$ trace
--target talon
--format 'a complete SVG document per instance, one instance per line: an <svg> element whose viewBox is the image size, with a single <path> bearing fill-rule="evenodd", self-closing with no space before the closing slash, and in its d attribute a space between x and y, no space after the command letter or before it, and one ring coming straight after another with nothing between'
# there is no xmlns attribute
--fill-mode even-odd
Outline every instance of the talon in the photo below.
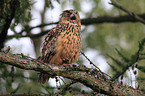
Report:
<svg viewBox="0 0 145 96"><path fill-rule="evenodd" d="M64 59L63 62L65 64L69 64L69 59L67 58L68 59Z"/></svg>

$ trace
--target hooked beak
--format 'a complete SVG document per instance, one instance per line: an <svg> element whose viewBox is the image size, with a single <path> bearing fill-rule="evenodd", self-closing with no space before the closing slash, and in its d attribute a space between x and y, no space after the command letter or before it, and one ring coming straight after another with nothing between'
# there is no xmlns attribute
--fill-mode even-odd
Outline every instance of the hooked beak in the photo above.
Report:
<svg viewBox="0 0 145 96"><path fill-rule="evenodd" d="M76 16L72 14L70 19L74 21L76 20Z"/></svg>

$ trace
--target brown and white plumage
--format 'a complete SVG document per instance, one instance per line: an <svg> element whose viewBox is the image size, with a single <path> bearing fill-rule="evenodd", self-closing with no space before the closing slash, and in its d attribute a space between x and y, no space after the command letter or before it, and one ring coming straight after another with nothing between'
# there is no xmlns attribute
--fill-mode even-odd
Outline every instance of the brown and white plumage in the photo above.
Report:
<svg viewBox="0 0 145 96"><path fill-rule="evenodd" d="M58 22L57 26L50 30L46 36L43 45L41 59L43 62L51 64L62 64L60 65L67 64L72 64L72 63L77 61L79 57L81 48L80 32L81 28L81 23L79 15L77 11L73 10L65 10L61 15L61 17L59 23ZM50 77L49 74L47 74L41 73L39 77L39 82L41 83L45 83L48 79Z"/></svg>

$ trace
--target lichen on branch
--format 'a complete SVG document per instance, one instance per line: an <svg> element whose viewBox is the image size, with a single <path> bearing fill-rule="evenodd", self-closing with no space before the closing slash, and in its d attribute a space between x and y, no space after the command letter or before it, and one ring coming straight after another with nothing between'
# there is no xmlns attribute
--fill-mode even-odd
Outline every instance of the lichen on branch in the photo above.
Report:
<svg viewBox="0 0 145 96"><path fill-rule="evenodd" d="M98 75L102 72L97 71L99 70L94 70L87 68L83 66L79 67L73 66L63 66L51 64L44 63L38 60L25 56L22 54L15 54L0 52L0 64L5 64L10 65L26 70L33 70L38 72L42 72L51 74L64 77L81 83L90 88L96 92L97 92L108 95L128 95L141 96L145 95L142 91L133 89L134 88L129 88L122 86L118 85L115 83L106 78L104 78L104 74Z"/></svg>

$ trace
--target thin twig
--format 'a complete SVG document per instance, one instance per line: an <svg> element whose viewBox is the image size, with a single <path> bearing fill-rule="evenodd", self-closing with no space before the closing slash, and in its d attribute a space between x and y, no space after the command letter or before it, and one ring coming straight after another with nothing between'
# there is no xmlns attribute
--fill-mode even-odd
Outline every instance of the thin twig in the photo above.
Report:
<svg viewBox="0 0 145 96"><path fill-rule="evenodd" d="M110 4L121 10L125 12L129 15L133 17L135 19L139 21L144 24L145 24L145 20L139 16L132 12L126 9L120 5L118 4L113 0L110 1L112 2L108 4Z"/></svg>
<svg viewBox="0 0 145 96"><path fill-rule="evenodd" d="M118 72L113 76L111 80L113 81L117 79L121 76L132 66L136 64L137 64L137 63L140 59L139 55L140 57L140 52L143 51L144 48L143 47L145 44L145 38L144 37L141 41L141 43L140 41L138 47L139 47L138 51L133 55L130 57L132 57L129 62L127 62L125 67L119 72Z"/></svg>
<svg viewBox="0 0 145 96"><path fill-rule="evenodd" d="M111 78L112 77L107 74L101 71L99 67L98 67L87 57L83 51L81 51L81 53L90 63L91 64L97 69L98 69L98 71L102 73L103 74L104 74L109 77Z"/></svg>

